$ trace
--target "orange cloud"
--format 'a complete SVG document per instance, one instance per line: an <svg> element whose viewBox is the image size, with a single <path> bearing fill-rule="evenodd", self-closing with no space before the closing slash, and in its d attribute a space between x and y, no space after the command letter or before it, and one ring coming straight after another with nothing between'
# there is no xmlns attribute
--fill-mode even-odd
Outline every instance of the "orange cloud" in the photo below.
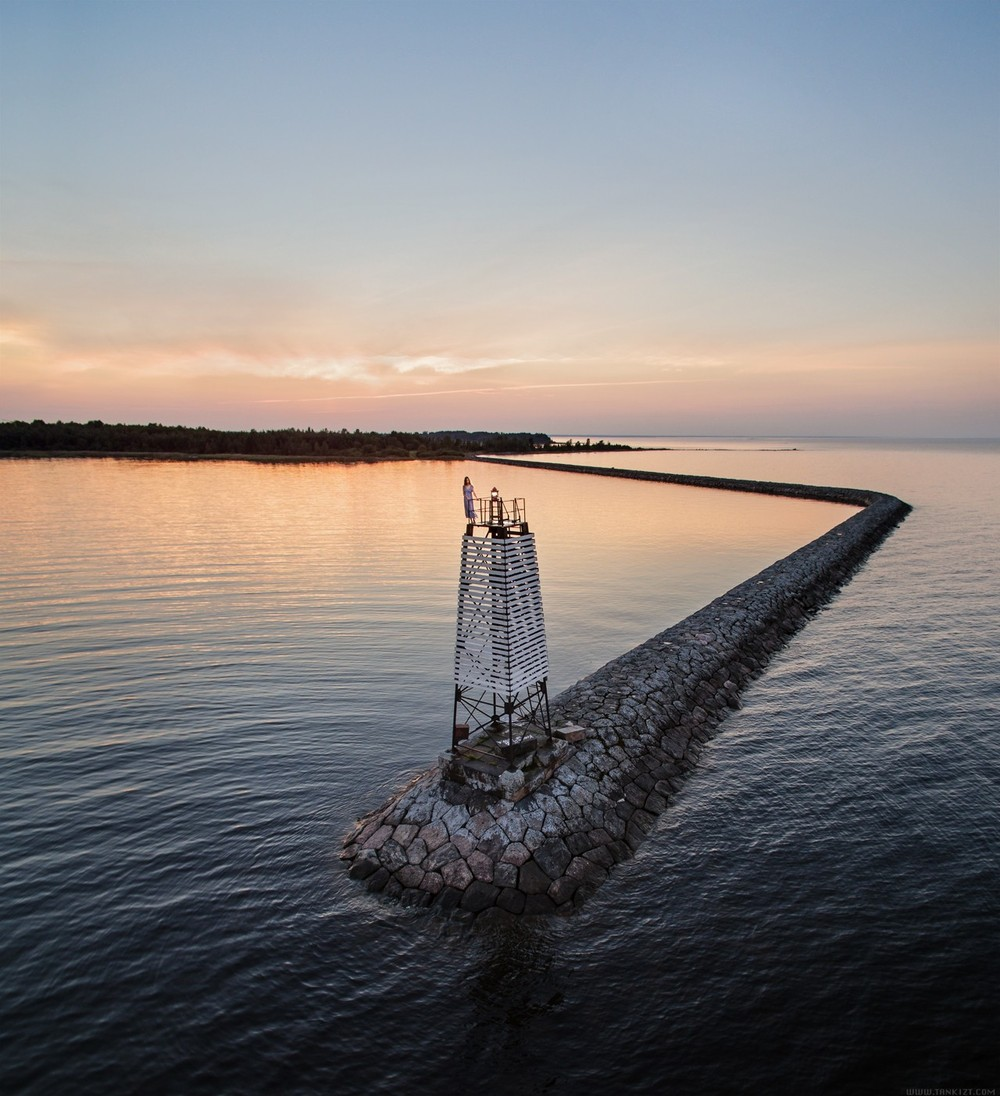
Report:
<svg viewBox="0 0 1000 1096"><path fill-rule="evenodd" d="M63 352L49 343L37 325L13 321L0 330L0 413L6 418L93 418L234 426L299 425L421 429L456 427L616 433L984 433L999 429L997 347L981 342L836 345L683 345L660 353L646 345L623 357L558 355L483 355L477 348L435 347L393 354L251 345L250 341L135 344L85 352Z"/></svg>

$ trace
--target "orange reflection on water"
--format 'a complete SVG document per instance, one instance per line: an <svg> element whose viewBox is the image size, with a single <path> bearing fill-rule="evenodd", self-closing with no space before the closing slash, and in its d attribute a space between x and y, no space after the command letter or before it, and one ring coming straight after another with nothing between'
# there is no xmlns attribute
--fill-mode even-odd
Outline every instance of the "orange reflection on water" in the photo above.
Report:
<svg viewBox="0 0 1000 1096"><path fill-rule="evenodd" d="M729 588L827 530L855 510L821 503L469 462L415 462L357 465L190 461L0 461L10 519L0 535L7 573L19 582L17 602L26 627L62 628L78 620L114 654L124 642L144 642L152 659L165 658L176 643L199 649L206 659L231 646L235 634L262 666L285 650L314 651L332 662L344 657L401 660L405 648L419 647L445 681L450 673L463 515L461 485L467 473L481 496L496 484L505 497L523 496L538 548L554 691L689 614Z"/></svg>

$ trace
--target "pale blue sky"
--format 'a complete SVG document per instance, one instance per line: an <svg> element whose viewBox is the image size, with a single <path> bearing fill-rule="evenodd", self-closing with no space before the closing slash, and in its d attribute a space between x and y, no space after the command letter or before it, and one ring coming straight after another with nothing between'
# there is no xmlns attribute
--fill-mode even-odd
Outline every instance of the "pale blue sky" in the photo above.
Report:
<svg viewBox="0 0 1000 1096"><path fill-rule="evenodd" d="M587 2L408 2L0 0L0 243L3 255L1 417L148 419L220 425L526 428L572 433L857 433L977 435L1000 433L1000 5L967 0L834 2Z"/></svg>

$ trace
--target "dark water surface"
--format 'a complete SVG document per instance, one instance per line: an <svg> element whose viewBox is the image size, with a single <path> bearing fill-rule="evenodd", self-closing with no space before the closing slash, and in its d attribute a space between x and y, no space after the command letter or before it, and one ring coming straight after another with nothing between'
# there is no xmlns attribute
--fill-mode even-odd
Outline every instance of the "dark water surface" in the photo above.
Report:
<svg viewBox="0 0 1000 1096"><path fill-rule="evenodd" d="M684 451L573 457L580 462L887 489L916 509L840 596L778 658L709 746L695 774L631 861L575 917L472 928L372 900L336 862L340 835L411 773L429 766L448 739L462 475L525 497L539 548L554 692L843 519L847 508L525 470L427 463L364 467L68 460L0 462L0 651L0 1091L16 1093L904 1093L907 1087L998 1087L1000 675L1000 446L980 443L676 442Z"/></svg>

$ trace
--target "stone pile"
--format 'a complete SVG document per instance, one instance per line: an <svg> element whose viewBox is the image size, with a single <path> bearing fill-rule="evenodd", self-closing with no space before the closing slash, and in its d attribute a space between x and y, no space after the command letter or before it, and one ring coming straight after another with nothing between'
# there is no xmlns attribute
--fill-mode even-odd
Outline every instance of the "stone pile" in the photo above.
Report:
<svg viewBox="0 0 1000 1096"><path fill-rule="evenodd" d="M345 841L342 854L352 876L373 891L405 903L436 907L459 916L571 913L606 880L616 864L633 855L728 711L739 707L741 690L836 591L911 509L891 496L845 489L765 484L766 492L855 504L866 508L824 535L726 593L691 616L616 659L554 698L551 707L554 726L569 729L570 753L550 778L518 802L454 781L447 762L420 775L378 809L360 819ZM760 490L761 485L740 481L552 465L557 469L600 473L743 490Z"/></svg>

